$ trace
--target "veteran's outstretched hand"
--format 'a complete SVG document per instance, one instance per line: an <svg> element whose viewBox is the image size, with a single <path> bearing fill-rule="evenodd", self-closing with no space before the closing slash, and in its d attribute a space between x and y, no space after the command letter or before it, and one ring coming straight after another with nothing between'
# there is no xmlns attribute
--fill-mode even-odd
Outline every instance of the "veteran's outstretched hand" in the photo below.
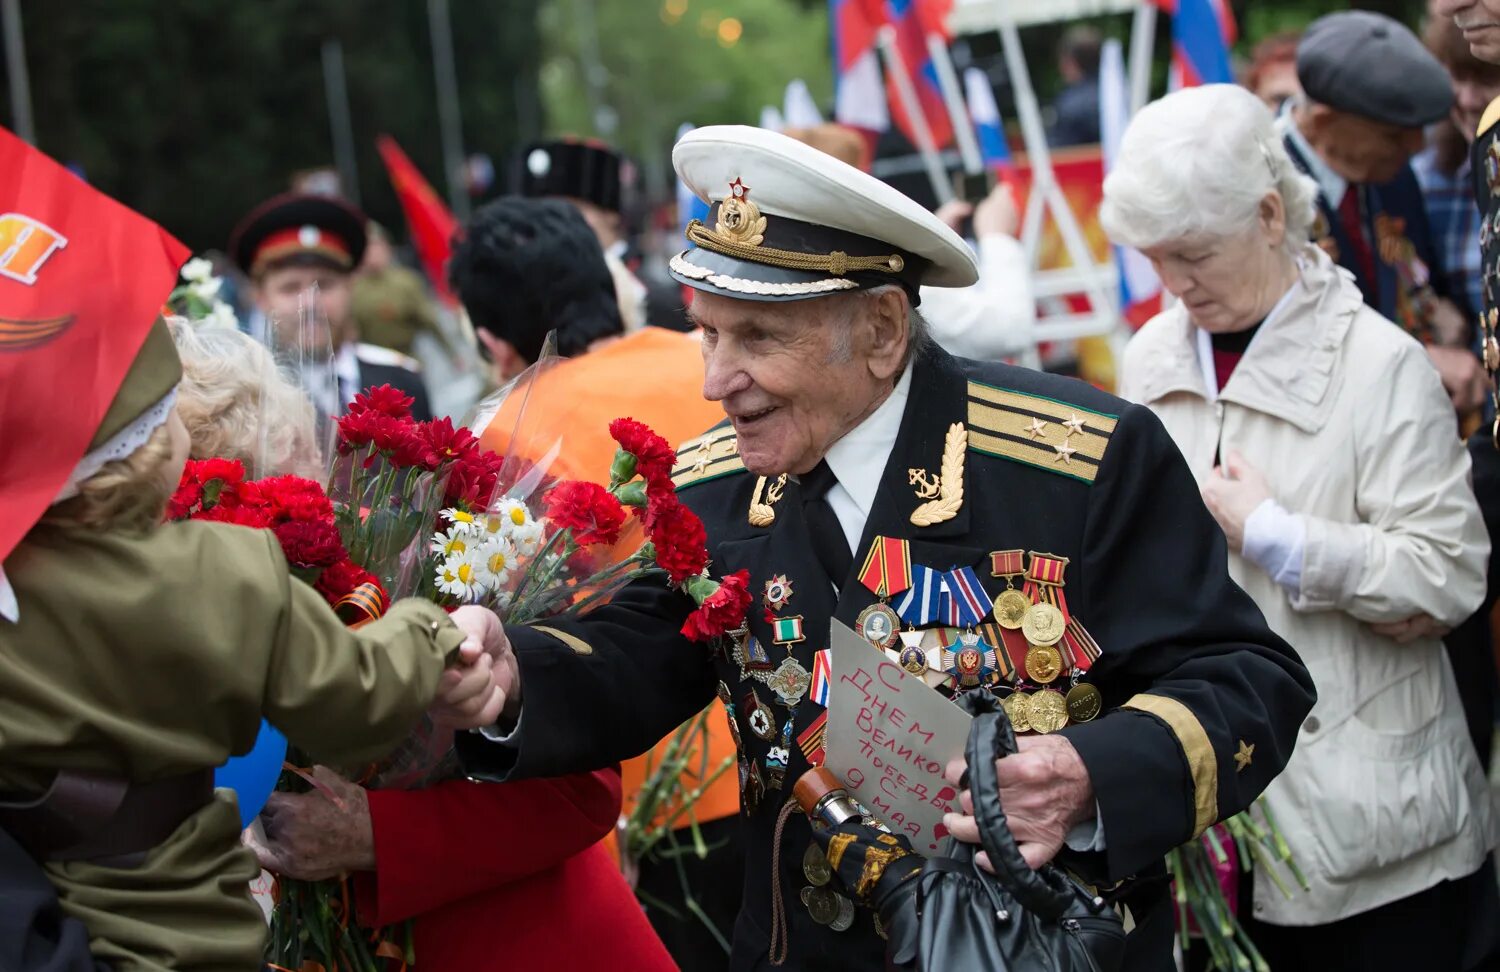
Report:
<svg viewBox="0 0 1500 972"><path fill-rule="evenodd" d="M477 606L464 606L453 612L452 621L467 636L459 648L457 658L441 676L436 697L430 713L435 722L456 729L478 728L494 724L503 712L515 713L519 706L519 670L501 621L493 611Z"/></svg>

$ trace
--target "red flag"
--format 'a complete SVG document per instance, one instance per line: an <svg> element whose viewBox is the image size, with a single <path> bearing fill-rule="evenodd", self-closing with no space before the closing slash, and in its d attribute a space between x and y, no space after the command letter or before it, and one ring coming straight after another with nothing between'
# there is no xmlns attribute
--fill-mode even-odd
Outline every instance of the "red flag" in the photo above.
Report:
<svg viewBox="0 0 1500 972"><path fill-rule="evenodd" d="M917 97L919 110L925 119L936 148L941 149L953 141L954 132L928 46L927 36L936 35L946 43L948 37L946 19L951 10L951 0L887 0L890 24L895 28L895 48ZM916 130L896 89L894 80L888 77L888 89L892 120L908 139L916 145Z"/></svg>
<svg viewBox="0 0 1500 972"><path fill-rule="evenodd" d="M191 252L158 225L108 197L8 131L0 127L0 562L6 557L51 504L86 450Z"/></svg>
<svg viewBox="0 0 1500 972"><path fill-rule="evenodd" d="M458 228L457 220L393 138L387 135L377 137L377 145L406 218L414 247L425 272L439 298L451 306L457 303L447 285L446 268L454 235Z"/></svg>

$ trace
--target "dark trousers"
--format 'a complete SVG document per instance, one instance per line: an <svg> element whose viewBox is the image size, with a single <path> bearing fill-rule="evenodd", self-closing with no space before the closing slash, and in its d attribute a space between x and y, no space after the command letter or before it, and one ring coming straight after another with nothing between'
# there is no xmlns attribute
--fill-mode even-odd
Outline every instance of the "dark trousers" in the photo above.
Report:
<svg viewBox="0 0 1500 972"><path fill-rule="evenodd" d="M1277 926L1242 917L1245 927L1273 972L1466 972L1490 972L1500 967L1500 900L1492 856L1472 875L1442 883L1411 896L1355 916L1324 925L1307 927Z"/></svg>
<svg viewBox="0 0 1500 972"><path fill-rule="evenodd" d="M744 849L741 837L741 817L737 814L699 826L706 843L712 848L703 860L689 853L679 858L689 893L727 941L731 940L743 893L744 877ZM728 967L729 955L699 919L688 910L677 865L672 859L650 859L641 862L637 887L672 908L681 918L647 905L646 915L669 953L684 972L719 972ZM681 830L676 834L680 844L691 846L690 833Z"/></svg>

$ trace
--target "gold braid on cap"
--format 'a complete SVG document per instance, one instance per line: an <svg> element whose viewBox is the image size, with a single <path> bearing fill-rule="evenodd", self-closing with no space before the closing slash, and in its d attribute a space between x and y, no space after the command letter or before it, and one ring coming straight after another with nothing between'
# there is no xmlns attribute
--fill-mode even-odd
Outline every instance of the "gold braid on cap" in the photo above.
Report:
<svg viewBox="0 0 1500 972"><path fill-rule="evenodd" d="M730 186L731 194L720 203L715 228L711 230L698 219L691 220L685 232L686 239L699 246L730 257L792 270L826 273L839 278L853 272L874 271L896 274L904 270L904 258L898 254L862 257L836 251L826 254L814 254L762 246L767 218L761 215L757 205L748 198L749 189L736 179Z"/></svg>

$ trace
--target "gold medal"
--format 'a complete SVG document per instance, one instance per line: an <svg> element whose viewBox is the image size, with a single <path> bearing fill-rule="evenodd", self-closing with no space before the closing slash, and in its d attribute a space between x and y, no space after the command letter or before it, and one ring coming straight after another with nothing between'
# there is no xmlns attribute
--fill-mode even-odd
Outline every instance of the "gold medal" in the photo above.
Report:
<svg viewBox="0 0 1500 972"><path fill-rule="evenodd" d="M1015 691L1002 700L1001 704L1004 709L1014 731L1021 734L1030 730L1030 713L1027 693Z"/></svg>
<svg viewBox="0 0 1500 972"><path fill-rule="evenodd" d="M1025 595L1012 587L1000 592L994 603L994 615L997 622L1003 627L1009 630L1015 630L1021 628L1025 617L1031 605Z"/></svg>
<svg viewBox="0 0 1500 972"><path fill-rule="evenodd" d="M1031 729L1039 733L1047 734L1059 730L1068 724L1068 712L1066 703L1062 694L1051 691L1039 691L1030 695L1027 706L1027 714Z"/></svg>
<svg viewBox="0 0 1500 972"><path fill-rule="evenodd" d="M803 864L804 875L812 885L820 887L828 884L832 876L832 870L824 853L818 844L815 842L810 844L804 855Z"/></svg>
<svg viewBox="0 0 1500 972"><path fill-rule="evenodd" d="M1021 627L1024 635L1029 643L1035 646L1052 646L1061 640L1064 634L1066 624L1062 612L1050 603L1043 602L1030 606L1023 619Z"/></svg>
<svg viewBox="0 0 1500 972"><path fill-rule="evenodd" d="M829 925L838 917L839 907L836 893L825 887L809 887L802 888L800 896L812 919L819 925Z"/></svg>
<svg viewBox="0 0 1500 972"><path fill-rule="evenodd" d="M855 908L853 902L848 898L841 895L836 895L837 901L837 913L835 917L829 924L830 929L840 932L848 930L852 926L855 916Z"/></svg>
<svg viewBox="0 0 1500 972"><path fill-rule="evenodd" d="M1081 723L1090 721L1099 715L1102 705L1102 697L1098 689L1091 684L1080 682L1072 687L1066 695L1066 705L1071 722Z"/></svg>
<svg viewBox="0 0 1500 972"><path fill-rule="evenodd" d="M1037 645L1030 648L1025 659L1026 672L1031 680L1040 684L1048 684L1055 680L1062 672L1063 659L1060 651L1055 646Z"/></svg>

